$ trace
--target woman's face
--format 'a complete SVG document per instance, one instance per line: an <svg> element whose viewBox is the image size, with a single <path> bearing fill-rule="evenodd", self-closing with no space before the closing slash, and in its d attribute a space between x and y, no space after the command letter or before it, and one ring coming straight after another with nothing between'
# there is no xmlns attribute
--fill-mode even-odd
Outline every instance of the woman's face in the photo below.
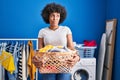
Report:
<svg viewBox="0 0 120 80"><path fill-rule="evenodd" d="M49 21L51 26L58 26L60 18L60 13L54 12L52 13L51 13L49 17Z"/></svg>

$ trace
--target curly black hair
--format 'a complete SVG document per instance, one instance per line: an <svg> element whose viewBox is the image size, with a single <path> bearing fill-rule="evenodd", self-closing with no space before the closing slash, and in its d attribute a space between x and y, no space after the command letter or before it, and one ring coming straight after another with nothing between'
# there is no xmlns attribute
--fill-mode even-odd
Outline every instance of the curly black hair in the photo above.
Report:
<svg viewBox="0 0 120 80"><path fill-rule="evenodd" d="M67 13L65 7L64 7L59 4L54 3L50 3L46 5L42 11L41 15L44 21L48 24L49 24L49 17L51 13L55 12L60 13L60 19L59 24L63 22L65 20Z"/></svg>

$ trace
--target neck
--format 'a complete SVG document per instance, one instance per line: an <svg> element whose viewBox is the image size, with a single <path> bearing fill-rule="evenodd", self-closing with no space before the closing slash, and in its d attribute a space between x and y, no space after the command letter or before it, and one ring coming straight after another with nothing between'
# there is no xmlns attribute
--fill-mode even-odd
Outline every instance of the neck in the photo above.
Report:
<svg viewBox="0 0 120 80"><path fill-rule="evenodd" d="M60 27L58 26L50 26L49 29L54 30L58 29Z"/></svg>

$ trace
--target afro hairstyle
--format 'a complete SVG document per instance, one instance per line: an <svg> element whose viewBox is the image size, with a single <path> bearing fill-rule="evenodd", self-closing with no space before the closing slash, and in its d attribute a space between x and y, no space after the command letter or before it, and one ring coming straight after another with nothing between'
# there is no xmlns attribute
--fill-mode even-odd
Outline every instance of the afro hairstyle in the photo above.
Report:
<svg viewBox="0 0 120 80"><path fill-rule="evenodd" d="M49 17L51 13L55 12L60 13L60 19L59 24L63 22L65 20L67 13L65 7L64 7L59 4L54 3L50 3L46 5L42 11L41 15L44 21L48 24L49 24Z"/></svg>

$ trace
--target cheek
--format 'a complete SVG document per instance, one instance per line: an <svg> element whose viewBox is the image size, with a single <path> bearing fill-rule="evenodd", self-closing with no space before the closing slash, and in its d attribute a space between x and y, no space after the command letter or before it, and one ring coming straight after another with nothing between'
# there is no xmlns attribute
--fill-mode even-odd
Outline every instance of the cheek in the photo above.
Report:
<svg viewBox="0 0 120 80"><path fill-rule="evenodd" d="M49 22L52 22L52 19L49 19Z"/></svg>
<svg viewBox="0 0 120 80"><path fill-rule="evenodd" d="M60 22L60 17L59 20Z"/></svg>
<svg viewBox="0 0 120 80"><path fill-rule="evenodd" d="M51 21L53 21L55 19L52 17L48 19Z"/></svg>

